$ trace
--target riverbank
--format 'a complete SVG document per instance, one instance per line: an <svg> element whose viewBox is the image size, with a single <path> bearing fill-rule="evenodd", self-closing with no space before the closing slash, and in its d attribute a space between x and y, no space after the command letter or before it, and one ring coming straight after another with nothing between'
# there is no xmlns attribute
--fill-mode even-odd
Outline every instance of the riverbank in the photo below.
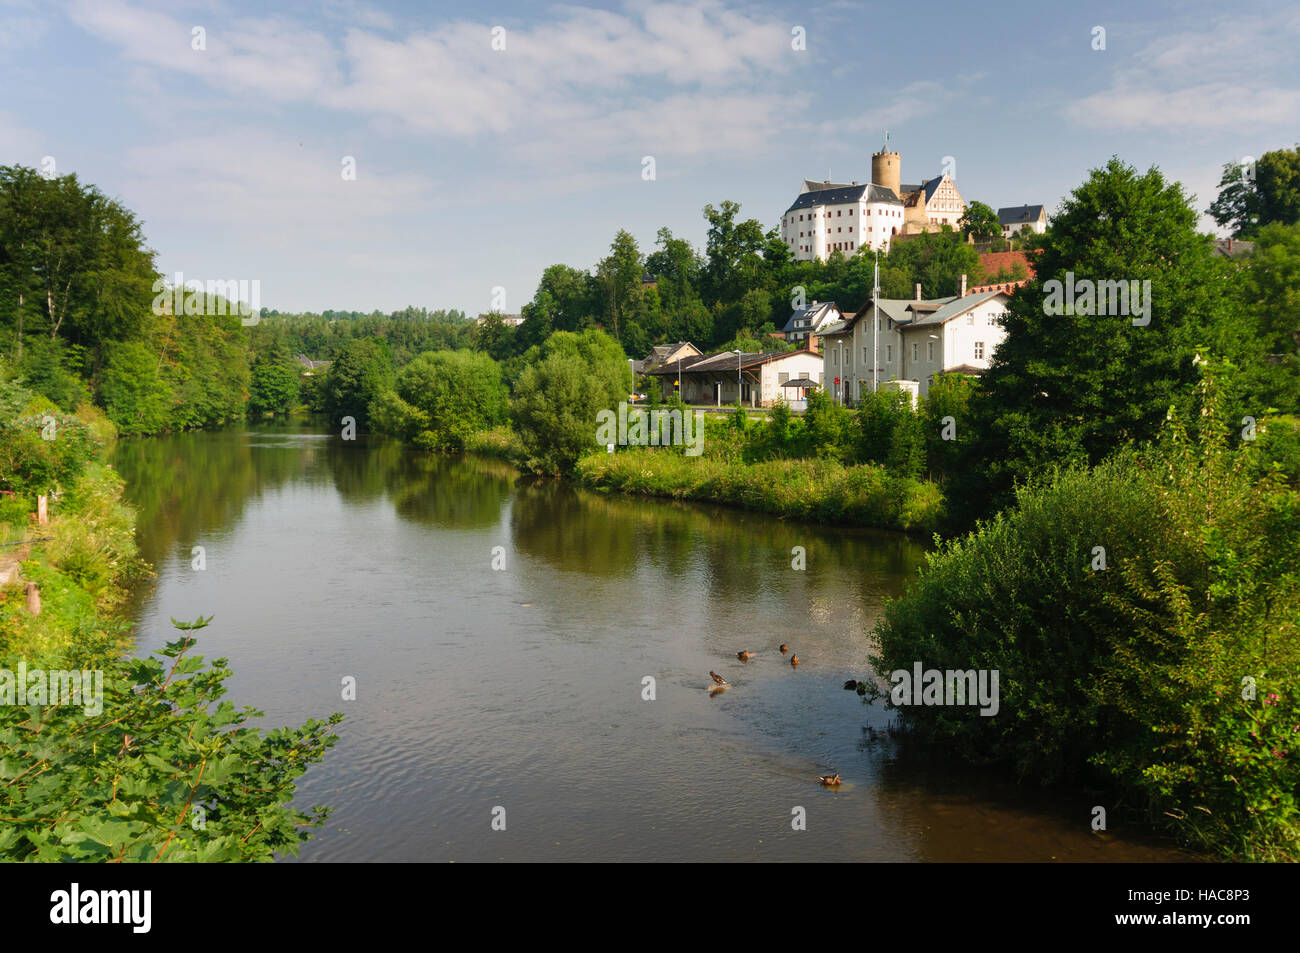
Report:
<svg viewBox="0 0 1300 953"><path fill-rule="evenodd" d="M868 464L849 466L827 459L783 459L750 464L707 457L691 457L653 448L629 448L613 454L595 452L578 460L574 481L593 490L729 504L764 513L828 524L929 532L937 526L944 510L942 493L935 483L897 476L879 466Z"/></svg>

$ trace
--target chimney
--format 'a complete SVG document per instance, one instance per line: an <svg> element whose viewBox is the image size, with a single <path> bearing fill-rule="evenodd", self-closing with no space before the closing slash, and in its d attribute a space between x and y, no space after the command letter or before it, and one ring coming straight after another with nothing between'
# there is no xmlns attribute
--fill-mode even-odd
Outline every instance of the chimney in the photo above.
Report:
<svg viewBox="0 0 1300 953"><path fill-rule="evenodd" d="M961 286L960 297L965 297L967 294L967 276L964 272L961 276Z"/></svg>
<svg viewBox="0 0 1300 953"><path fill-rule="evenodd" d="M922 296L921 283L918 281L915 285L915 300L919 301L922 300Z"/></svg>

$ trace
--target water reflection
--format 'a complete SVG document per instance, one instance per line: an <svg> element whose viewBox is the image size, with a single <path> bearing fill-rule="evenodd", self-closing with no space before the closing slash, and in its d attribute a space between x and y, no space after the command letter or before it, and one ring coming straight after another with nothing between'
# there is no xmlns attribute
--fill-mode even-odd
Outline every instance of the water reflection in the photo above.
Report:
<svg viewBox="0 0 1300 953"><path fill-rule="evenodd" d="M330 829L303 851L306 860L575 859L1034 859L1096 858L1099 841L1074 816L1070 798L1020 791L979 773L909 762L894 745L871 741L889 719L840 686L867 673L867 631L924 558L922 546L901 536L796 524L742 511L595 494L559 482L526 480L497 461L424 456L383 440L346 441L297 427L257 427L120 443L114 458L140 511L141 548L158 570L157 586L141 588L135 609L139 646L150 650L170 635L169 619L216 613L199 650L232 660L231 700L264 709L268 726L346 712L340 744L301 783L301 801L335 806ZM1114 837L1100 856L1145 860L1173 855ZM817 822L796 835L789 826L791 804L808 804ZM488 810L509 805L509 837L493 835ZM815 776L833 770L844 776L839 791L821 790ZM343 675L357 678L357 701L339 700ZM193 545L207 547L208 570L191 570ZM709 670L721 673L732 687L711 697ZM804 660L796 670L776 648L784 641ZM791 568L794 547L806 550L806 571ZM504 571L491 568L496 546L507 553ZM655 701L642 696L645 676L655 679Z"/></svg>

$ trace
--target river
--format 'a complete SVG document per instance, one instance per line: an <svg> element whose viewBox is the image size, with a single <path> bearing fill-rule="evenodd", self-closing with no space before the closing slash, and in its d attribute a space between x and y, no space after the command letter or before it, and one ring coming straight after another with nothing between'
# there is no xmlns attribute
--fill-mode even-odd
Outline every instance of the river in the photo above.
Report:
<svg viewBox="0 0 1300 953"><path fill-rule="evenodd" d="M868 630L923 560L924 546L899 534L809 526L729 509L595 495L557 482L529 482L497 461L423 456L379 439L346 441L303 425L269 425L119 442L113 457L140 517L139 545L158 574L132 601L139 652L151 652L174 635L168 618L216 617L199 635L199 653L231 660L228 699L265 711L264 728L345 713L338 744L299 783L299 804L331 804L335 813L299 855L305 861L690 860L914 861L991 860L1170 861L1184 856L1139 834L1089 829L1096 793L1031 789L906 748L882 735L891 714L841 686L868 673ZM732 683L727 691L709 694L711 668ZM839 771L840 789L822 789L816 776ZM805 548L807 569L792 569L793 547ZM797 669L777 649L784 641L801 657ZM342 699L345 678L355 678L356 700ZM194 569L194 547L202 546L205 568Z"/></svg>

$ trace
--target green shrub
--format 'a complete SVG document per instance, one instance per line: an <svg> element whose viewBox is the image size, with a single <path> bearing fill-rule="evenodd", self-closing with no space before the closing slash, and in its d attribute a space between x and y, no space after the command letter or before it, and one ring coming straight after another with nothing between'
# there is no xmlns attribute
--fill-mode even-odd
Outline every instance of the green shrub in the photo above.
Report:
<svg viewBox="0 0 1300 953"><path fill-rule="evenodd" d="M1248 456L1170 438L1159 452L1125 453L1095 467L1064 469L1018 492L1015 506L931 555L915 587L885 610L876 667L883 674L921 662L925 669L996 670L1000 673L1000 711L991 718L965 707L907 707L901 713L918 733L978 762L1010 762L1021 775L1048 782L1099 774L1190 843L1252 857L1300 859L1300 733L1294 688L1300 673L1300 497L1275 482L1252 480ZM1243 699L1243 679L1250 677L1257 695Z"/></svg>
<svg viewBox="0 0 1300 953"><path fill-rule="evenodd" d="M135 659L110 651L93 657L51 657L27 661L27 668L102 670L102 711L82 698L83 706L0 704L0 813L7 819L0 829L0 860L41 862L96 861L269 861L279 854L295 854L329 813L317 806L304 813L291 805L297 779L336 742L333 729L342 716L262 733L248 724L262 713L220 700L231 671L220 658L209 666L189 652L195 643L191 632L208 624L204 619L178 626L186 636L165 646L157 658ZM0 665L13 671L22 659L5 656Z"/></svg>
<svg viewBox="0 0 1300 953"><path fill-rule="evenodd" d="M620 344L601 331L589 330L581 333L555 332L539 347L532 347L525 356L525 365L516 386L510 413L524 450L523 466L539 474L564 474L571 471L579 457L597 447L598 413L603 410L615 411L628 395L634 377Z"/></svg>

